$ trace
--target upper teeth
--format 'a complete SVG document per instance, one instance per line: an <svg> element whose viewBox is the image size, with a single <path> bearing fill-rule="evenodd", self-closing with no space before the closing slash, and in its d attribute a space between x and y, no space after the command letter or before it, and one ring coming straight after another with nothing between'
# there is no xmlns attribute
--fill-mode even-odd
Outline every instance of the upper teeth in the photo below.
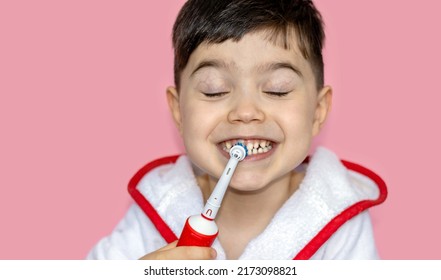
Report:
<svg viewBox="0 0 441 280"><path fill-rule="evenodd" d="M270 141L266 140L237 140L235 141L227 141L223 143L223 149L228 152L234 144L238 143L242 143L243 144L247 147L249 155L268 152L268 151L272 149L272 144Z"/></svg>

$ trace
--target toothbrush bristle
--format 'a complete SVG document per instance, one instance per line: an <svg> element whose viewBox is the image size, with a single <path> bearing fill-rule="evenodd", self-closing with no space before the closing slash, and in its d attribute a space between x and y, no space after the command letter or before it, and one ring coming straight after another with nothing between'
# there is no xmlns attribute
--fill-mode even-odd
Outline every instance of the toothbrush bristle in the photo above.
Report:
<svg viewBox="0 0 441 280"><path fill-rule="evenodd" d="M248 149L246 145L243 145L245 144L241 142L237 142L234 146L238 145L244 148L245 152L245 157L248 156Z"/></svg>

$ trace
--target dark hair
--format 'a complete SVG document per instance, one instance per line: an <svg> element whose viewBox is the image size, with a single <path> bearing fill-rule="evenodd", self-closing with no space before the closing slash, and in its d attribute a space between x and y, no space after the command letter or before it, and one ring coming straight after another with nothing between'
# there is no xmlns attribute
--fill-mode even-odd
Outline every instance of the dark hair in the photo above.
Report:
<svg viewBox="0 0 441 280"><path fill-rule="evenodd" d="M269 39L276 43L281 42L285 49L289 48L289 34L294 30L298 40L298 46L304 58L310 62L315 75L317 88L323 87L324 81L324 76L322 52L325 37L321 15L310 0L188 0L184 5L178 15L173 28L174 66L174 73L175 85L179 90L181 73L187 64L191 53L202 43L221 43L229 39L238 41L245 35L253 31L268 30Z"/></svg>

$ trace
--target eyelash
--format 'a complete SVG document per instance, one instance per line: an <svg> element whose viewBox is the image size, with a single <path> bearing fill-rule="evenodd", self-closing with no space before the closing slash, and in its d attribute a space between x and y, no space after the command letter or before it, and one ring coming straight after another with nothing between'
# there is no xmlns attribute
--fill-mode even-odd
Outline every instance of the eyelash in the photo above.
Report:
<svg viewBox="0 0 441 280"><path fill-rule="evenodd" d="M220 97L224 95L230 93L228 92L224 92L208 93L202 92L205 96L211 98ZM289 94L290 92L291 91L285 92L278 92L266 91L263 93L265 93L272 96L283 97Z"/></svg>
<svg viewBox="0 0 441 280"><path fill-rule="evenodd" d="M279 92L265 91L264 93L268 94L269 95L280 97L283 97L289 94L290 92L291 91L285 92Z"/></svg>
<svg viewBox="0 0 441 280"><path fill-rule="evenodd" d="M212 98L216 97L220 97L224 95L230 93L228 92L221 92L209 93L201 92L207 97Z"/></svg>

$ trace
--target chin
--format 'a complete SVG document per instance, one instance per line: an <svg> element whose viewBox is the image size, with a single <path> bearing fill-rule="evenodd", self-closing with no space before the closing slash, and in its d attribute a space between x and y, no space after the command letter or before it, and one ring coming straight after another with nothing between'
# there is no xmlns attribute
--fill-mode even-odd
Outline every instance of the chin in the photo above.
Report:
<svg viewBox="0 0 441 280"><path fill-rule="evenodd" d="M254 185L247 185L241 184L239 185L230 185L229 188L237 192L247 192L251 193L252 192L256 192L262 189L262 187L257 187Z"/></svg>
<svg viewBox="0 0 441 280"><path fill-rule="evenodd" d="M267 184L263 182L263 180L257 176L253 175L255 176L248 177L250 176L238 176L234 177L230 183L229 187L235 190L238 191L248 192L257 191L264 188Z"/></svg>

